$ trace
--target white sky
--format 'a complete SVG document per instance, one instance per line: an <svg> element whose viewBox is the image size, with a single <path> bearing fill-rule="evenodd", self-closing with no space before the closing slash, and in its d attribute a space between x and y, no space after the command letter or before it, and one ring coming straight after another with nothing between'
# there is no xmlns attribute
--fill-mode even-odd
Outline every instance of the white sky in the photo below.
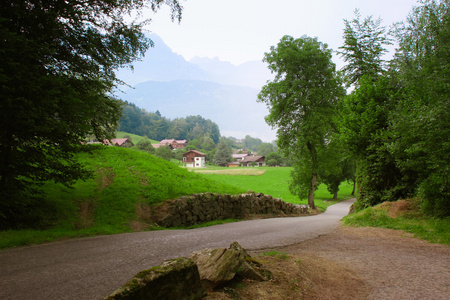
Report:
<svg viewBox="0 0 450 300"><path fill-rule="evenodd" d="M362 18L371 15L375 18L383 18L383 25L388 26L395 22L405 20L412 7L418 4L416 0L180 0L184 8L181 24L170 22L170 12L167 7L155 14L151 12L145 13L145 17L152 17L152 22L147 30L160 36L171 49L188 60L195 56L206 57L217 57L223 61L229 61L236 64L254 60L261 60L272 45L276 45L283 35L290 35L296 38L305 35L313 37L318 37L319 41L326 43L334 50L342 45L343 19L353 19L355 9L359 8ZM335 59L338 69L342 67L342 63Z"/></svg>

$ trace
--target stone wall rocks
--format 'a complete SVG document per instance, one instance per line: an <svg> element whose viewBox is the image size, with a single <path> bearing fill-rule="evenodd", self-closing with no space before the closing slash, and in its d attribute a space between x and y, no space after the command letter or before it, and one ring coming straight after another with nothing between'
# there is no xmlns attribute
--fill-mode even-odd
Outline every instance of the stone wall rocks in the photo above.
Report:
<svg viewBox="0 0 450 300"><path fill-rule="evenodd" d="M163 227L168 227L189 226L200 223L229 218L240 219L253 215L276 216L295 216L309 214L309 207L306 205L300 205L289 203L265 194L252 192L250 193L235 195L224 195L208 193L204 193L187 196L172 200L168 200L161 204L154 207L152 212L151 221Z"/></svg>

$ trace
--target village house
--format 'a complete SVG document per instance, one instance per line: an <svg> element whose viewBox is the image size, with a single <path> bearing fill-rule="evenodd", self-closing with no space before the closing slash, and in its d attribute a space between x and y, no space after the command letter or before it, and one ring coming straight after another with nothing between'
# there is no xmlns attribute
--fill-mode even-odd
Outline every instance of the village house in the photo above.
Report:
<svg viewBox="0 0 450 300"><path fill-rule="evenodd" d="M111 142L112 145L115 146L123 147L134 146L134 144L130 139L126 138L121 138L123 139L112 139Z"/></svg>
<svg viewBox="0 0 450 300"><path fill-rule="evenodd" d="M239 149L235 151L234 150L234 154L248 154L248 151L244 149Z"/></svg>
<svg viewBox="0 0 450 300"><path fill-rule="evenodd" d="M181 140L169 139L165 139L160 142L161 143L151 145L155 148L157 148L168 145L172 150L183 149L187 146L188 142L187 140Z"/></svg>
<svg viewBox="0 0 450 300"><path fill-rule="evenodd" d="M245 156L243 159L238 161L240 166L245 167L252 167L250 166L262 167L266 165L265 162L265 156Z"/></svg>
<svg viewBox="0 0 450 300"><path fill-rule="evenodd" d="M206 166L206 154L196 150L190 150L182 155L183 157L183 165L186 167L198 168L202 168Z"/></svg>
<svg viewBox="0 0 450 300"><path fill-rule="evenodd" d="M237 161L241 161L244 160L245 157L249 155L247 154L241 154L233 153L232 156L233 159Z"/></svg>
<svg viewBox="0 0 450 300"><path fill-rule="evenodd" d="M130 139L126 138L121 138L123 139L114 139L108 140L106 139L102 141L104 142L94 141L93 139L89 140L90 141L85 144L103 144L109 146L114 146L123 147L134 146L134 144Z"/></svg>

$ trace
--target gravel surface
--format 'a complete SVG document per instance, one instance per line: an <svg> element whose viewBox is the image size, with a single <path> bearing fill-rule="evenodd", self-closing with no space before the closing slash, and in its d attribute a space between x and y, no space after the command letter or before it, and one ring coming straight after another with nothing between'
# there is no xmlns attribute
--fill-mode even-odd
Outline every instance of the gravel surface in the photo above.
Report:
<svg viewBox="0 0 450 300"><path fill-rule="evenodd" d="M363 228L339 227L336 232L318 237L318 238L283 248L281 251L297 256L308 255L326 259L333 263L337 263L354 272L362 280L369 294L361 294L364 299L450 299L450 247L445 245L433 244L412 237L408 234L401 231L377 228ZM347 288L344 281L342 289Z"/></svg>

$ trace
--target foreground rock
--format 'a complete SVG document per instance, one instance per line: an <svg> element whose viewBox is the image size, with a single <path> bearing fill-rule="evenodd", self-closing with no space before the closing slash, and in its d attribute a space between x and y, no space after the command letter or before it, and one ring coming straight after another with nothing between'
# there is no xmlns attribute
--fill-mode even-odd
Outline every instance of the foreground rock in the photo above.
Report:
<svg viewBox="0 0 450 300"><path fill-rule="evenodd" d="M200 279L198 269L196 265L191 259L185 258L169 260L164 262L159 266L140 272L127 283L104 300L121 299L178 299L182 300L186 299L201 299L204 293L204 289L200 286Z"/></svg>
<svg viewBox="0 0 450 300"><path fill-rule="evenodd" d="M229 249L224 248L212 249L206 249L192 253L190 257L197 265L198 267L202 284L205 288L210 289L220 286L233 279L238 275L242 277L260 281L269 280L273 277L271 273L260 264L251 258L247 253L245 249L240 246L237 242L234 242Z"/></svg>
<svg viewBox="0 0 450 300"><path fill-rule="evenodd" d="M154 300L173 299L201 299L204 295L206 291L225 284L237 276L260 281L273 279L273 274L259 263L250 257L246 251L236 241L228 248L206 249L192 253L189 258L181 258L165 261L159 266L140 272L122 287L110 295L104 300L121 299L137 300L150 299Z"/></svg>

